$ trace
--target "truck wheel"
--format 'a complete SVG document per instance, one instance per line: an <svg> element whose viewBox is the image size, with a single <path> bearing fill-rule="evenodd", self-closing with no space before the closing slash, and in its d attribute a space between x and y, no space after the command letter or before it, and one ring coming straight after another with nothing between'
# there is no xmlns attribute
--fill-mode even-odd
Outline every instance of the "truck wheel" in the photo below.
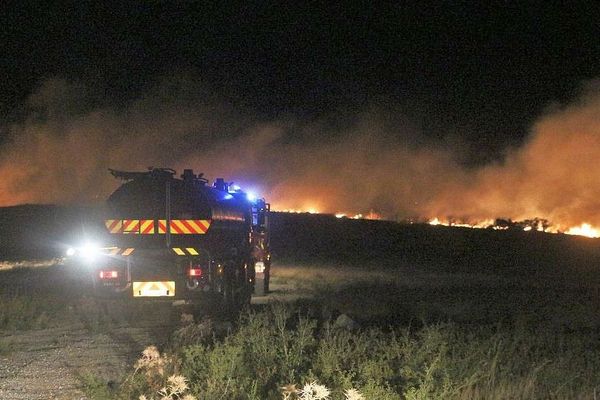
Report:
<svg viewBox="0 0 600 400"><path fill-rule="evenodd" d="M252 286L249 280L249 276L247 266L247 264L243 264L238 271L239 275L237 276L236 283L236 296L237 294L236 302L239 310L249 306L251 302L252 290Z"/></svg>
<svg viewBox="0 0 600 400"><path fill-rule="evenodd" d="M241 308L243 301L245 289L240 282L239 271L239 265L231 263L225 265L222 281L222 295L221 306L223 313L229 316L235 315Z"/></svg>
<svg viewBox="0 0 600 400"><path fill-rule="evenodd" d="M223 312L228 313L232 312L235 308L235 292L233 282L232 280L226 277L223 283L222 304Z"/></svg>

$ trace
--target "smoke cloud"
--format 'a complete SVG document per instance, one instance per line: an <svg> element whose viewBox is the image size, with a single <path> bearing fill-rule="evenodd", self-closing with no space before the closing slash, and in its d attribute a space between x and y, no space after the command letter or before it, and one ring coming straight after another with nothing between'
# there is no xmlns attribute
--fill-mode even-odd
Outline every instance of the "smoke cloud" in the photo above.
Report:
<svg viewBox="0 0 600 400"><path fill-rule="evenodd" d="M554 222L560 228L587 223L600 225L600 176L597 165L600 155L600 82L596 81L588 84L578 100L565 106L554 106L534 124L528 141L521 147L510 152L501 164L491 165L462 175L462 183L451 185L442 190L423 212L428 215L450 216L465 220L474 220L499 217L518 219L541 217Z"/></svg>
<svg viewBox="0 0 600 400"><path fill-rule="evenodd" d="M275 209L318 210L322 212L366 213L372 210L394 219L451 218L467 222L501 217L517 219L541 217L567 227L585 222L600 225L600 174L595 170L600 154L600 83L589 83L579 99L571 104L553 107L532 126L528 141L519 148L509 151L502 162L474 169L462 167L456 160L458 152L428 141L407 120L397 119L391 127L378 112L366 112L360 116L348 116L349 123L343 128L333 128L325 121L319 123L302 121L293 117L272 121L263 121L236 111L185 79L165 80L136 100L116 106L100 102L88 88L59 79L44 82L30 98L25 119L8 128L9 140L0 149L0 206L27 203L78 203L103 201L120 183L107 173L107 168L142 170L150 166L168 166L180 171L185 167L204 172L208 178L224 177L265 196Z"/></svg>

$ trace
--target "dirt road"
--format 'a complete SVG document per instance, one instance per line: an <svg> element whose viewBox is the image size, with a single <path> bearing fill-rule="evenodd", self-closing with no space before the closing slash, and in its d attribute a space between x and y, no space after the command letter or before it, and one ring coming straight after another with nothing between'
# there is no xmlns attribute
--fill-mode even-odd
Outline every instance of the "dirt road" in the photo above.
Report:
<svg viewBox="0 0 600 400"><path fill-rule="evenodd" d="M4 355L0 356L0 398L5 400L18 399L87 399L82 390L82 377L87 376L101 377L105 382L119 382L146 346L164 344L174 328L168 321L156 321L144 320L142 324L132 325L128 323L112 324L109 329L99 327L92 329L84 323L67 320L60 327L16 332L0 336L0 340L4 343Z"/></svg>
<svg viewBox="0 0 600 400"><path fill-rule="evenodd" d="M133 365L146 346L155 345L162 350L175 330L182 326L182 314L189 312L184 307L167 304L148 304L132 306L124 306L119 303L99 304L85 296L67 294L65 287L60 286L66 274L58 267L38 266L35 272L3 271L0 280L4 293L0 300L0 311L15 299L25 298L25 305L28 299L37 297L43 303L57 300L48 300L64 293L67 298L58 313L50 313L45 327L36 326L14 329L4 329L0 312L0 400L63 399L86 399L82 383L91 377L99 378L98 382L118 383L131 371ZM275 295L253 298L257 307L281 296L283 286L275 286ZM35 282L31 282L31 275L42 277ZM23 306L19 300L20 306L27 311L27 305ZM37 308L44 310L44 303ZM68 287L76 285L72 283Z"/></svg>

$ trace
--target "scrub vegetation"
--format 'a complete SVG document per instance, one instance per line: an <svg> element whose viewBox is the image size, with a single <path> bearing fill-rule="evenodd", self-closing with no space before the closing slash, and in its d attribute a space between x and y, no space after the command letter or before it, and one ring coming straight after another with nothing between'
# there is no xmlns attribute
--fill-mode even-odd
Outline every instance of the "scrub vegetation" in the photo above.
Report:
<svg viewBox="0 0 600 400"><path fill-rule="evenodd" d="M572 282L489 275L462 275L454 273L376 270L372 271L318 267L279 267L275 268L273 282L276 296L298 294L294 301L253 308L243 314L233 323L209 319L191 322L174 332L168 345L161 349L147 349L133 370L111 394L114 399L161 398L160 392L174 376L184 380L187 398L208 399L321 399L569 399L594 398L600 389L600 320L595 316L598 304L593 286L574 286ZM343 324L340 315L350 316L356 324ZM148 363L148 353L153 354L154 363Z"/></svg>
<svg viewBox="0 0 600 400"><path fill-rule="evenodd" d="M54 282L58 282L57 275L63 275L54 270L45 267L31 267L25 264L9 270L0 271L0 332L7 331L48 328L58 323L57 315L64 315L67 305L73 294L73 289L65 291L66 286L64 282L53 288Z"/></svg>
<svg viewBox="0 0 600 400"><path fill-rule="evenodd" d="M162 398L159 394L175 377L186 384L184 394L199 399L257 399L312 398L347 399L350 392L357 398L379 399L550 399L593 398L600 381L600 347L597 335L568 332L556 332L522 324L473 326L444 322L404 327L347 329L335 326L334 322L313 319L296 307L276 305L265 310L243 314L230 334L219 336L207 326L209 321L189 325L174 333L171 347L162 354L155 348L146 349L131 374L113 394L114 398ZM304 385L322 385L331 393L324 397L306 397L301 390Z"/></svg>
<svg viewBox="0 0 600 400"><path fill-rule="evenodd" d="M279 265L274 268L274 298L280 298L280 303L253 306L234 321L221 321L214 318L184 318L167 343L146 349L119 383L105 381L91 372L80 375L81 385L91 399L193 399L426 399L565 399L594 398L600 389L600 318L596 314L600 301L594 280L557 280L551 275L446 272L435 270L400 268L396 270L313 266L297 267ZM72 318L91 331L109 331L116 318L120 324L144 311L139 306L131 305L108 313L81 292L67 290L76 282L65 280L71 273L66 266L34 269L22 267L2 272L1 315L4 332L50 327ZM0 357L10 357L12 344L0 341ZM340 315L349 316L355 324L340 324ZM23 290L27 281L38 287L32 291Z"/></svg>

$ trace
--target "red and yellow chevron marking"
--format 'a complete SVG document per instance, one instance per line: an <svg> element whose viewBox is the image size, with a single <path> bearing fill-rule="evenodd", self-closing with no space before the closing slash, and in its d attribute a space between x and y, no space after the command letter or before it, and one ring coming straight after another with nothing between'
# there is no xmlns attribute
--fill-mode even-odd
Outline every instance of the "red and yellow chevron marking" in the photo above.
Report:
<svg viewBox="0 0 600 400"><path fill-rule="evenodd" d="M205 234L208 230L210 226L211 222L210 220L170 220L170 234ZM166 220L159 220L158 227L158 234L166 234Z"/></svg>
<svg viewBox="0 0 600 400"><path fill-rule="evenodd" d="M113 234L155 234L155 227L154 220L114 220L105 220L105 225L109 232Z"/></svg>
<svg viewBox="0 0 600 400"><path fill-rule="evenodd" d="M172 249L176 255L183 256L191 255L192 256L197 256L200 254L197 249L190 247L186 248L172 248Z"/></svg>
<svg viewBox="0 0 600 400"><path fill-rule="evenodd" d="M126 256L127 256L131 255L134 251L136 249L132 248L128 248L124 250L121 254L121 255Z"/></svg>
<svg viewBox="0 0 600 400"><path fill-rule="evenodd" d="M140 233L143 234L154 234L155 232L154 220L140 220Z"/></svg>
<svg viewBox="0 0 600 400"><path fill-rule="evenodd" d="M115 247L109 247L111 248L106 248L105 250L108 255L115 256L120 255L124 256L128 256L132 254L135 250L135 248L124 248L126 249Z"/></svg>
<svg viewBox="0 0 600 400"><path fill-rule="evenodd" d="M122 225L122 220L118 220L110 219L109 220L105 220L105 225L108 231L112 234L121 233Z"/></svg>
<svg viewBox="0 0 600 400"><path fill-rule="evenodd" d="M155 221L150 219L144 220L125 219L123 220L111 219L105 221L105 225L110 234L153 234L157 233L162 234L166 234L166 220L160 220L155 228ZM211 220L199 220L186 219L182 220L170 220L170 234L205 234L208 230L211 224Z"/></svg>
<svg viewBox="0 0 600 400"><path fill-rule="evenodd" d="M186 250L190 255L194 256L198 256L199 254L199 252L194 248L188 248L190 247L186 248Z"/></svg>
<svg viewBox="0 0 600 400"><path fill-rule="evenodd" d="M166 296L171 297L175 296L175 281L166 281L162 282L133 282L133 297L159 297Z"/></svg>
<svg viewBox="0 0 600 400"><path fill-rule="evenodd" d="M138 220L123 220L122 225L122 232L120 233L127 234L139 234L139 229L140 221Z"/></svg>

